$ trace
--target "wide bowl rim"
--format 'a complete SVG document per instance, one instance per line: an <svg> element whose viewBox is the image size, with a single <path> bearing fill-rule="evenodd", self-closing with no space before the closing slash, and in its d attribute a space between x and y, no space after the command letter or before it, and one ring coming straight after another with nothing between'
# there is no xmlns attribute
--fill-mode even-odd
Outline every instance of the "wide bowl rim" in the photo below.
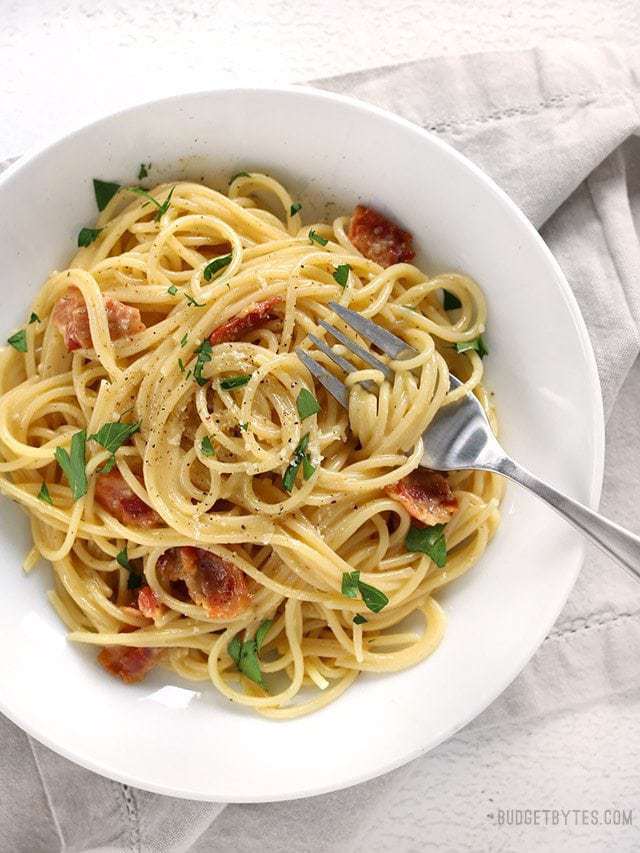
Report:
<svg viewBox="0 0 640 853"><path fill-rule="evenodd" d="M81 123L61 135L52 135L17 158L0 176L0 198L4 187L38 160L77 136L115 118L124 118L146 108L213 96L242 97L259 93L268 96L292 96L337 102L363 112L376 115L404 131L418 135L428 144L437 146L448 156L456 160L472 173L528 234L534 245L544 258L570 316L581 345L587 369L590 394L589 404L593 409L593 437L594 453L591 461L589 503L592 508L597 507L602 489L605 453L605 423L601 389L593 347L576 298L559 264L538 232L517 205L497 183L471 160L435 134L389 111L351 96L332 92L309 85L284 85L280 86L230 86L210 87L142 101L118 110L107 112L86 123ZM566 588L553 613L553 619L541 626L537 636L522 655L512 661L507 673L493 691L452 727L421 747L409 750L371 772L357 773L337 784L312 786L308 789L271 796L245 796L232 802L273 802L315 796L353 786L385 774L413 760L438 746L481 714L515 679L538 649L563 608L579 574L584 557L584 547L572 573L567 577ZM167 796L210 802L230 802L229 798L203 791L185 791L150 782L133 773L116 772L101 762L95 762L75 749L60 743L36 725L27 724L15 714L4 696L0 694L0 711L25 732L55 752L81 766L115 781Z"/></svg>

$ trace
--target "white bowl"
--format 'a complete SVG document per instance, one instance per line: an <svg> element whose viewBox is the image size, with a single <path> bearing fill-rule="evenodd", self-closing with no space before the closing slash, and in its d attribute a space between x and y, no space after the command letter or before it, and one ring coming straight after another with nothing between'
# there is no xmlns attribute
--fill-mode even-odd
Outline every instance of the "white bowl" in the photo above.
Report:
<svg viewBox="0 0 640 853"><path fill-rule="evenodd" d="M103 119L23 159L0 179L3 333L24 321L27 307L48 273L67 264L79 229L96 218L91 178L133 182L140 162L153 161L153 178L203 178L220 186L239 169L266 170L285 182L304 205L305 217L350 210L357 201L365 200L390 212L415 235L420 252L417 262L436 270L468 271L483 287L489 303L487 383L496 392L505 447L528 468L592 506L599 496L603 463L603 417L594 357L577 304L557 264L532 226L487 176L439 139L390 114L346 98L307 89L211 91L146 104ZM67 643L63 627L44 597L50 582L48 569L25 578L19 566L29 540L26 519L10 501L0 503L3 593L0 599L0 706L5 714L49 747L92 770L133 785L170 795L220 801L262 801L307 796L347 786L390 770L438 744L482 711L517 675L551 628L577 576L583 553L581 537L536 499L513 486L506 492L501 529L479 565L440 596L450 620L443 643L433 656L411 670L384 676L363 676L337 701L317 714L288 722L269 722L231 704L206 685L190 685L161 670L137 686L126 686L107 676L95 662L95 652Z"/></svg>

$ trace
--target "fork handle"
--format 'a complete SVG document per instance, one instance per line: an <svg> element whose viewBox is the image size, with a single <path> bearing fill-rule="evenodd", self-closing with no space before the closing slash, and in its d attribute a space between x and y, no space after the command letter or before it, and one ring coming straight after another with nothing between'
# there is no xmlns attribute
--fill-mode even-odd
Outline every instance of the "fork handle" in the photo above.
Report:
<svg viewBox="0 0 640 853"><path fill-rule="evenodd" d="M637 579L640 579L640 537L609 520L580 503L563 494L539 479L506 456L495 466L494 470L530 490L545 501L577 528L585 534L605 552L616 560Z"/></svg>

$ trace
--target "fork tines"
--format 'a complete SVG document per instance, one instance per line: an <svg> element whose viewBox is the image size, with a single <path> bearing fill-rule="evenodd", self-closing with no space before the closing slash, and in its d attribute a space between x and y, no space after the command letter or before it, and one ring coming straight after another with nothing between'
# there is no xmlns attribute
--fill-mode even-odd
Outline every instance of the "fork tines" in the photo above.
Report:
<svg viewBox="0 0 640 853"><path fill-rule="evenodd" d="M416 354L415 350L399 338L370 320L351 310L331 301L328 306L351 328L392 358ZM297 347L296 354L311 373L344 408L348 408L349 391L345 385L317 362L309 353ZM321 320L319 324L356 356L370 366L382 372L386 379L393 381L393 371L377 357L327 321ZM352 373L358 369L342 356L337 353L327 344L310 333L308 338L316 347L347 373ZM375 382L363 381L362 386L372 392L376 390Z"/></svg>

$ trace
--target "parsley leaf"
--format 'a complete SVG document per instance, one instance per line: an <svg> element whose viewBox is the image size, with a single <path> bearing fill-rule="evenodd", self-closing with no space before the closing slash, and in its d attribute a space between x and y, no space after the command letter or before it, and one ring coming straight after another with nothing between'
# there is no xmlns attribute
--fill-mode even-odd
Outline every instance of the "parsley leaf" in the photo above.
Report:
<svg viewBox="0 0 640 853"><path fill-rule="evenodd" d="M256 646L258 652L260 652L266 636L273 624L273 620L263 620L260 625L256 632L255 637Z"/></svg>
<svg viewBox="0 0 640 853"><path fill-rule="evenodd" d="M186 344L188 340L188 332L185 332L185 333L181 339L180 343L181 347L184 347Z"/></svg>
<svg viewBox="0 0 640 853"><path fill-rule="evenodd" d="M451 310L456 309L461 307L461 302L456 295L452 293L445 289L443 292L443 306L444 310Z"/></svg>
<svg viewBox="0 0 640 853"><path fill-rule="evenodd" d="M116 560L120 566L129 571L134 570L130 563L128 557L127 546L116 555Z"/></svg>
<svg viewBox="0 0 640 853"><path fill-rule="evenodd" d="M70 455L65 449L60 447L56 448L54 455L56 460L66 476L75 502L87 493L88 485L86 474L85 463L86 432L82 430L74 434L71 441L71 450Z"/></svg>
<svg viewBox="0 0 640 853"><path fill-rule="evenodd" d="M13 348L19 352L26 353L28 349L25 329L21 329L13 335L8 338L7 341Z"/></svg>
<svg viewBox="0 0 640 853"><path fill-rule="evenodd" d="M487 348L482 335L477 336L479 337L469 341L459 342L455 343L455 348L460 354L468 351L476 351L482 360L484 356L490 354Z"/></svg>
<svg viewBox="0 0 640 853"><path fill-rule="evenodd" d="M353 623L357 625L365 624L368 621L365 617L360 614L356 614L353 618Z"/></svg>
<svg viewBox="0 0 640 853"><path fill-rule="evenodd" d="M93 179L93 184L95 197L98 209L100 211L104 210L110 201L120 188L121 185L117 183L103 181L99 179Z"/></svg>
<svg viewBox="0 0 640 853"><path fill-rule="evenodd" d="M132 186L127 188L128 191L144 197L150 202L158 208L155 215L155 220L158 221L167 211L170 205L175 186L173 186L164 202L160 203L146 190L141 187L136 187Z"/></svg>
<svg viewBox="0 0 640 853"><path fill-rule="evenodd" d="M291 493L296 477L298 470L306 457L306 452L310 435L308 432L300 441L295 449L292 461L285 471L282 480L282 484L284 489L287 493Z"/></svg>
<svg viewBox="0 0 640 853"><path fill-rule="evenodd" d="M44 480L37 495L38 499L51 505L53 505L53 501L51 497L47 486Z"/></svg>
<svg viewBox="0 0 640 853"><path fill-rule="evenodd" d="M241 374L221 380L220 385L221 389L227 390L244 386L251 380L251 376L247 374Z"/></svg>
<svg viewBox="0 0 640 853"><path fill-rule="evenodd" d="M116 464L116 459L115 454L111 454L111 455L100 469L98 469L98 474L106 474L110 472L114 468Z"/></svg>
<svg viewBox="0 0 640 853"><path fill-rule="evenodd" d="M238 636L234 636L232 640L228 643L227 650L230 656L235 663L237 667L239 667L241 651L242 651L242 643Z"/></svg>
<svg viewBox="0 0 640 853"><path fill-rule="evenodd" d="M103 229L99 228L95 229L91 228L83 227L78 234L77 243L78 247L88 247L91 243L95 241Z"/></svg>
<svg viewBox="0 0 640 853"><path fill-rule="evenodd" d="M200 386L204 386L208 380L202 376L203 369L206 363L211 361L212 357L212 346L208 339L205 339L196 351L197 357L193 372L195 380Z"/></svg>
<svg viewBox="0 0 640 853"><path fill-rule="evenodd" d="M199 303L189 294L185 294L185 297L189 306L200 307L198 308L205 307L205 303Z"/></svg>
<svg viewBox="0 0 640 853"><path fill-rule="evenodd" d="M178 293L178 289L175 285L171 285L171 286L167 288L167 293L168 293L173 296L177 294Z"/></svg>
<svg viewBox="0 0 640 853"><path fill-rule="evenodd" d="M296 215L302 208L302 204L298 202L296 202L291 205L290 210L290 216L292 217Z"/></svg>
<svg viewBox="0 0 640 853"><path fill-rule="evenodd" d="M139 589L144 583L144 575L136 570L129 560L127 550L127 546L116 555L116 558L118 564L128 571L127 586L129 590Z"/></svg>
<svg viewBox="0 0 640 853"><path fill-rule="evenodd" d="M239 424L241 430L246 431L248 430L248 422L243 422Z"/></svg>
<svg viewBox="0 0 640 853"><path fill-rule="evenodd" d="M254 638L243 642L236 636L228 643L227 650L239 671L255 683L264 688L264 683L259 658L259 653L265 638L273 623L269 620L264 620L259 627Z"/></svg>
<svg viewBox="0 0 640 853"><path fill-rule="evenodd" d="M105 423L96 434L89 436L89 440L95 441L105 449L113 454L128 438L140 430L140 422L124 423L119 421Z"/></svg>
<svg viewBox="0 0 640 853"><path fill-rule="evenodd" d="M318 244L322 246L326 246L329 241L325 238L320 235L313 229L311 229L308 234L309 240Z"/></svg>
<svg viewBox="0 0 640 853"><path fill-rule="evenodd" d="M227 184L231 185L237 178L242 177L251 177L251 176L248 172L244 171L240 171L232 176Z"/></svg>
<svg viewBox="0 0 640 853"><path fill-rule="evenodd" d="M305 455L302 462L303 470L303 476L305 481L310 479L313 475L316 469L316 467L311 462L308 456L309 455Z"/></svg>
<svg viewBox="0 0 640 853"><path fill-rule="evenodd" d="M178 360L178 364L181 371L182 372L184 373L185 371L185 367L183 362L181 358L179 356Z"/></svg>
<svg viewBox="0 0 640 853"><path fill-rule="evenodd" d="M319 412L320 410L320 406L316 398L308 389L303 388L298 395L296 403L299 416L303 420Z"/></svg>
<svg viewBox="0 0 640 853"><path fill-rule="evenodd" d="M141 163L137 176L138 180L142 180L148 176L148 171L151 167L151 163L147 164Z"/></svg>
<svg viewBox="0 0 640 853"><path fill-rule="evenodd" d="M210 281L217 272L230 264L233 255L229 254L214 259L204 267L203 273L205 280Z"/></svg>
<svg viewBox="0 0 640 853"><path fill-rule="evenodd" d="M41 321L38 315L34 312L32 312L30 316L29 323L30 324L34 324L32 323L36 322L40 323Z"/></svg>
<svg viewBox="0 0 640 853"><path fill-rule="evenodd" d="M388 597L380 590L359 580L358 586L364 602L368 609L375 613L380 612L389 602Z"/></svg>
<svg viewBox="0 0 640 853"><path fill-rule="evenodd" d="M446 542L444 535L444 524L437 524L432 526L424 528L411 526L405 538L405 546L408 552L415 553L419 552L427 554L440 569L445 566L447 557Z"/></svg>
<svg viewBox="0 0 640 853"><path fill-rule="evenodd" d="M201 451L203 455L207 457L211 457L215 455L215 450L212 445L209 436L205 436L201 442Z"/></svg>
<svg viewBox="0 0 640 853"><path fill-rule="evenodd" d="M356 598L359 591L365 604L371 611L376 613L383 609L388 603L389 599L383 592L372 586L361 581L359 571L343 572L341 590L343 595L350 598ZM366 621L363 616L356 624L361 624L361 621Z"/></svg>
<svg viewBox="0 0 640 853"><path fill-rule="evenodd" d="M356 598L358 593L358 586L360 571L353 571L351 572L343 572L341 590L343 595L350 598Z"/></svg>
<svg viewBox="0 0 640 853"><path fill-rule="evenodd" d="M348 280L349 272L351 268L348 264L339 264L336 268L333 274L334 279L341 287L345 288Z"/></svg>

